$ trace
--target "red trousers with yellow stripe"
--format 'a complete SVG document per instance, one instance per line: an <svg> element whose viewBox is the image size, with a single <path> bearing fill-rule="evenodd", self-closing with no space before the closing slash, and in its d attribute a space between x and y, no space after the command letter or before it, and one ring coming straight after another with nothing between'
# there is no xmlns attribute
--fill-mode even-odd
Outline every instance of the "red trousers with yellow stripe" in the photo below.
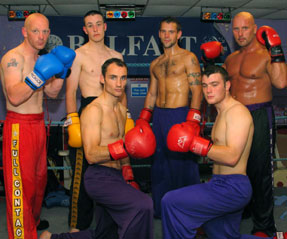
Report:
<svg viewBox="0 0 287 239"><path fill-rule="evenodd" d="M40 214L47 181L46 141L46 135L44 117L44 113L38 114L21 114L9 111L8 110L4 124L3 141L3 164L6 196L7 218L7 223L9 239L37 239L37 226L40 220Z"/></svg>

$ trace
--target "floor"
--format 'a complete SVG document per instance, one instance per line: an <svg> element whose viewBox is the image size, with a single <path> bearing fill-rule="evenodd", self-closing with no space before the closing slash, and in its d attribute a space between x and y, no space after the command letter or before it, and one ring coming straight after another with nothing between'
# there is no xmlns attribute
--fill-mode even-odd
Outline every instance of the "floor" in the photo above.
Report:
<svg viewBox="0 0 287 239"><path fill-rule="evenodd" d="M67 221L68 209L67 207L53 207L49 209L43 206L42 214L42 218L47 219L50 224L49 231L56 233L64 232L68 231ZM274 214L277 227L278 231L287 231L287 187L282 187L274 189L275 201L275 210ZM6 216L5 197L0 195L0 239L8 239L7 229L6 224ZM155 218L154 223L154 239L162 239L161 225L161 221ZM252 227L252 223L250 219L242 220L241 229L241 233L246 234L250 233L251 227Z"/></svg>

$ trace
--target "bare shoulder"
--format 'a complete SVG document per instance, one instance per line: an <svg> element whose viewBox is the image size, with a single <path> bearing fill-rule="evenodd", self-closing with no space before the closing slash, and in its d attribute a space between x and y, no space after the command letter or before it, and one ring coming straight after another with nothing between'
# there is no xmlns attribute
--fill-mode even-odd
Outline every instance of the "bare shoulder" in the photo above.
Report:
<svg viewBox="0 0 287 239"><path fill-rule="evenodd" d="M118 58L123 60L123 57L121 53L119 52L117 52L117 51L107 47L108 50L110 54L113 58Z"/></svg>
<svg viewBox="0 0 287 239"><path fill-rule="evenodd" d="M195 55L196 54L188 50L184 49L183 48L183 53L186 57L193 58L197 58L197 56Z"/></svg>
<svg viewBox="0 0 287 239"><path fill-rule="evenodd" d="M192 63L194 65L199 65L199 62L197 57L193 52L186 50L184 50L184 58L187 63Z"/></svg>
<svg viewBox="0 0 287 239"><path fill-rule="evenodd" d="M246 106L245 106L241 103L238 101L234 100L234 103L227 109L226 116L236 120L252 122L252 117L249 110L248 110Z"/></svg>
<svg viewBox="0 0 287 239"><path fill-rule="evenodd" d="M255 52L255 56L261 59L262 60L267 60L271 59L267 49L264 47L259 47Z"/></svg>
<svg viewBox="0 0 287 239"><path fill-rule="evenodd" d="M0 68L2 73L0 74L6 74L10 73L13 74L14 72L18 72L22 71L24 66L25 60L23 53L16 48L13 49L9 51L2 57L1 62ZM3 80L6 80L6 77L3 77Z"/></svg>
<svg viewBox="0 0 287 239"><path fill-rule="evenodd" d="M160 56L154 59L150 64L150 68L152 68L158 64L163 58L163 55L160 55Z"/></svg>
<svg viewBox="0 0 287 239"><path fill-rule="evenodd" d="M87 44L84 44L84 45L80 47L75 50L76 54L76 57L79 58L85 57L88 52L88 49Z"/></svg>
<svg viewBox="0 0 287 239"><path fill-rule="evenodd" d="M24 57L22 53L21 52L18 47L15 48L10 50L2 57L1 64L8 64L12 66L14 64L19 64L19 62L23 62L24 61Z"/></svg>
<svg viewBox="0 0 287 239"><path fill-rule="evenodd" d="M98 103L98 99L93 100L90 104L86 106L82 112L81 117L81 122L94 122L96 120L101 118L103 110L101 105L99 101Z"/></svg>
<svg viewBox="0 0 287 239"><path fill-rule="evenodd" d="M237 51L235 51L227 56L225 62L225 63L229 64L227 63L232 60L234 58L238 56L240 52L238 49Z"/></svg>

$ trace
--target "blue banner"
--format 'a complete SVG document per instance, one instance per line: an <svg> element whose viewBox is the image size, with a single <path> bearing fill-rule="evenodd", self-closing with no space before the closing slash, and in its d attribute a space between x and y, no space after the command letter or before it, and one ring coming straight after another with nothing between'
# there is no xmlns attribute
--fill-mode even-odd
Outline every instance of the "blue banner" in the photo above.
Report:
<svg viewBox="0 0 287 239"><path fill-rule="evenodd" d="M111 48L119 52L121 52L129 68L129 76L149 76L149 63L163 53L158 35L159 28L159 24L162 18L136 18L136 20L129 20L107 21L107 30L105 39L105 43ZM179 42L180 46L196 54L199 60L201 56L200 45L205 42L215 40L221 42L225 50L225 55L230 54L230 50L226 40L217 30L212 23L204 23L195 18L178 18L182 26L182 36ZM78 48L87 41L86 37L82 29L83 27L83 18L79 17L49 17L52 30L47 49L49 50L56 45L62 44L74 49Z"/></svg>

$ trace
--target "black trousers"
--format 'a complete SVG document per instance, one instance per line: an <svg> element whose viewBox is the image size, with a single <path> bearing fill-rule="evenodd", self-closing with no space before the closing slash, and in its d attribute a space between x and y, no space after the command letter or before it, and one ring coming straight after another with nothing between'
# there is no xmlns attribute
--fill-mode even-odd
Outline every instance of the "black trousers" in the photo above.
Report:
<svg viewBox="0 0 287 239"><path fill-rule="evenodd" d="M273 187L273 151L275 143L275 118L271 102L264 103L247 106L252 115L254 124L254 133L252 145L247 167L247 174L251 182L253 193L249 207L250 208L254 226L253 227L252 234L259 231L267 233L270 236L276 231L273 213L274 208Z"/></svg>

